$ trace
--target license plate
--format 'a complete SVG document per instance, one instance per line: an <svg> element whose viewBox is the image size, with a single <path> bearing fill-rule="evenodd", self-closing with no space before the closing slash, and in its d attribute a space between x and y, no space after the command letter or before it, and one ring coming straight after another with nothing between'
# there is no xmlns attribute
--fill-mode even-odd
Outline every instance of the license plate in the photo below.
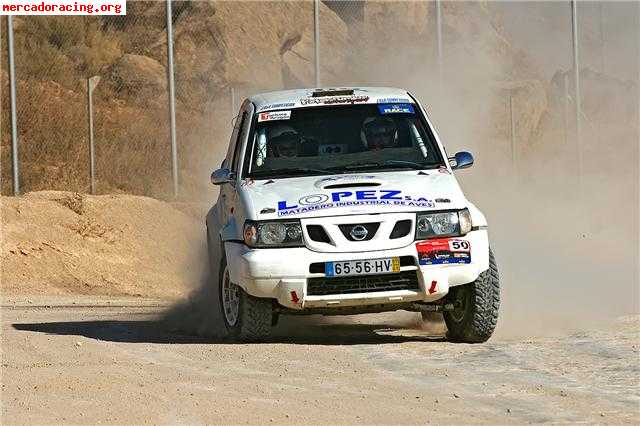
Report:
<svg viewBox="0 0 640 426"><path fill-rule="evenodd" d="M344 276L363 275L374 274L393 273L400 272L400 262L399 257L394 257L390 258L374 259L331 262L325 262L325 275L330 277L337 276Z"/></svg>

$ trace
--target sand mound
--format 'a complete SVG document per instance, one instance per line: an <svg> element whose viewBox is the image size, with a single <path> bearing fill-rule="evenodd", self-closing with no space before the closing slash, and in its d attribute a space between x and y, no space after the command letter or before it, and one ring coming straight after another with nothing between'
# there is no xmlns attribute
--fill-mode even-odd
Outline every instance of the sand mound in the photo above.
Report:
<svg viewBox="0 0 640 426"><path fill-rule="evenodd" d="M2 224L1 263L1 287L4 295L50 294L132 295L149 297L174 298L187 294L198 282L206 266L203 247L204 241L204 221L179 206L175 207L168 203L145 197L125 195L94 196L58 191L31 192L22 197L1 197Z"/></svg>

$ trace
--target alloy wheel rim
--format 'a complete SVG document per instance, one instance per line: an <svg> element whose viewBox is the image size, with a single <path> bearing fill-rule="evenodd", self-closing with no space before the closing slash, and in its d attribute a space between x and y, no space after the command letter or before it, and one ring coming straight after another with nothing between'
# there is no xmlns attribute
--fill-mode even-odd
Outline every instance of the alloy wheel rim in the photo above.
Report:
<svg viewBox="0 0 640 426"><path fill-rule="evenodd" d="M454 310L450 314L451 318L457 323L459 323L463 321L465 315L466 299L466 291L460 291L460 290L456 292L454 303Z"/></svg>
<svg viewBox="0 0 640 426"><path fill-rule="evenodd" d="M239 307L240 302L239 287L231 282L228 268L225 268L221 290L222 292L222 298L223 310L226 321L229 326L235 326L238 319Z"/></svg>

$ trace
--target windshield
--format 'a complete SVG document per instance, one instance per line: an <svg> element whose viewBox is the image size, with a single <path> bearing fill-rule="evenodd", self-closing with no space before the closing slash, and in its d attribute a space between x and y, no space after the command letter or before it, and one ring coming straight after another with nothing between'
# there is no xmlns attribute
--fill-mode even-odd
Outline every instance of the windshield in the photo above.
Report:
<svg viewBox="0 0 640 426"><path fill-rule="evenodd" d="M346 173L355 171L427 169L445 166L432 134L416 113L417 105L407 104L376 104L305 108L282 111L256 113L256 121L246 152L243 176L255 178L267 178Z"/></svg>

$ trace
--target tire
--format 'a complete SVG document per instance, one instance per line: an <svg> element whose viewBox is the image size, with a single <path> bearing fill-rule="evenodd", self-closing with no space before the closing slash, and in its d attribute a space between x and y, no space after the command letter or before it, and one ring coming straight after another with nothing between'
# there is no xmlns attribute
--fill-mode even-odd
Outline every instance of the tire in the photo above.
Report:
<svg viewBox="0 0 640 426"><path fill-rule="evenodd" d="M474 282L452 288L448 296L448 302L453 302L456 307L454 311L444 312L444 319L448 329L447 338L452 341L467 343L479 343L486 342L492 335L496 327L499 313L500 297L499 275L493 252L489 249L489 269L481 273Z"/></svg>
<svg viewBox="0 0 640 426"><path fill-rule="evenodd" d="M226 256L222 255L217 291L222 311L222 320L228 332L228 336L233 339L249 342L263 341L269 338L274 316L271 299L257 298L248 294L240 287L230 282L229 272L227 267ZM237 297L237 311L235 313L236 301L231 301Z"/></svg>

